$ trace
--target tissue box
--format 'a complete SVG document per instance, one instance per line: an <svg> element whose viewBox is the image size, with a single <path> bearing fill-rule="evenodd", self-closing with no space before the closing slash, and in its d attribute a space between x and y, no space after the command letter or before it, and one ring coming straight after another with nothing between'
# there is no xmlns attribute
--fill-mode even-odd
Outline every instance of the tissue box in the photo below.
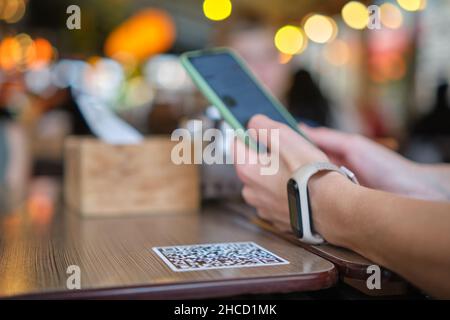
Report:
<svg viewBox="0 0 450 320"><path fill-rule="evenodd" d="M171 141L169 137L157 137L146 139L142 143L134 145L111 145L92 138L69 137L65 143L65 171L64 192L66 204L80 213L84 216L112 216L136 214L181 213L192 213L198 211L200 204L200 183L198 165L175 165L171 160L171 151L176 142Z"/></svg>

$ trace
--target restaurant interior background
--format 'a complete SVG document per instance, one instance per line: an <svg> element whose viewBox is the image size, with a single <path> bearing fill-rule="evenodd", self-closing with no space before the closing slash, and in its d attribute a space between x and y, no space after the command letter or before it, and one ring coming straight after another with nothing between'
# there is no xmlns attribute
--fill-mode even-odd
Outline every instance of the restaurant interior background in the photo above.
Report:
<svg viewBox="0 0 450 320"><path fill-rule="evenodd" d="M27 208L37 219L46 220L51 215L63 173L64 139L69 135L90 135L92 131L83 120L77 105L87 96L112 110L145 135L169 134L177 127L188 126L191 119L208 119L213 127L221 121L197 91L179 64L177 55L185 51L213 46L230 46L241 54L256 74L289 109L295 117L312 125L324 125L346 131L362 133L417 161L424 162L450 162L450 110L448 104L448 81L450 74L450 43L447 38L450 28L450 2L443 0L381 0L377 1L313 0L107 0L38 0L0 0L0 176L3 210L12 197L4 195L10 190L27 191ZM203 179L203 197L212 197L239 192L239 184L233 177L233 169L208 168L220 178ZM367 5L379 4L381 28L371 29L366 26L369 20ZM70 14L65 11L73 3L81 8L80 29L68 29Z"/></svg>

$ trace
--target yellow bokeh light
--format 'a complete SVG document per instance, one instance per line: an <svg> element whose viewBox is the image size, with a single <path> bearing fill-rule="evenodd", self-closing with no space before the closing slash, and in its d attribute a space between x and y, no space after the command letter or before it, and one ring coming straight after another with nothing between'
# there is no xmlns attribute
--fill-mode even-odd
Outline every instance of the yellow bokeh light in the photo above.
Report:
<svg viewBox="0 0 450 320"><path fill-rule="evenodd" d="M34 43L32 39L28 34L22 33L15 36L15 37L21 48L21 60L19 65L18 66L23 68L21 69L23 69L34 61L36 54Z"/></svg>
<svg viewBox="0 0 450 320"><path fill-rule="evenodd" d="M402 13L398 7L390 3L385 3L380 6L381 23L386 27L392 29L396 29L400 28L403 22L403 17Z"/></svg>
<svg viewBox="0 0 450 320"><path fill-rule="evenodd" d="M342 17L346 24L352 28L360 30L365 28L367 26L369 19L369 14L368 9L365 5L360 2L356 1L351 1L344 6L342 10Z"/></svg>
<svg viewBox="0 0 450 320"><path fill-rule="evenodd" d="M330 43L325 46L324 51L324 56L328 63L335 66L340 66L344 65L348 63L350 59L350 50L348 44L342 40L337 39Z"/></svg>
<svg viewBox="0 0 450 320"><path fill-rule="evenodd" d="M410 11L417 11L425 9L427 5L427 0L397 0L398 4L405 10Z"/></svg>
<svg viewBox="0 0 450 320"><path fill-rule="evenodd" d="M291 25L286 25L278 30L275 36L274 40L276 48L281 52L285 54L291 55L298 54L304 51L307 45L307 39L302 29L298 27Z"/></svg>
<svg viewBox="0 0 450 320"><path fill-rule="evenodd" d="M333 40L337 33L337 26L333 19L324 15L314 14L308 18L305 22L304 27L305 32L309 39L317 43L325 43Z"/></svg>
<svg viewBox="0 0 450 320"><path fill-rule="evenodd" d="M26 7L24 0L16 0L14 1L10 0L6 3L14 3L14 10L11 10L8 15L4 17L5 21L9 23L15 23L22 19L25 13Z"/></svg>
<svg viewBox="0 0 450 320"><path fill-rule="evenodd" d="M205 0L203 3L203 11L205 16L209 19L215 21L220 21L225 19L229 17L231 13L232 9L232 4L230 0Z"/></svg>
<svg viewBox="0 0 450 320"><path fill-rule="evenodd" d="M26 5L24 1L25 0L4 0L0 1L0 19L4 20L8 23L14 23L20 20L24 15L26 9Z"/></svg>

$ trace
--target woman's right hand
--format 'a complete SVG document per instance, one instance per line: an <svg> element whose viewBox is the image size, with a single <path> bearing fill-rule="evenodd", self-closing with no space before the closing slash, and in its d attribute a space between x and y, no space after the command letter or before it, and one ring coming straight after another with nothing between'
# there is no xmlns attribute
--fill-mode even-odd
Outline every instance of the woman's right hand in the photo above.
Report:
<svg viewBox="0 0 450 320"><path fill-rule="evenodd" d="M338 165L342 165L354 172L361 184L367 187L394 193L401 195L418 198L432 200L441 200L444 198L438 188L438 184L435 178L426 173L422 166L409 160L390 150L362 136L344 133L326 128L312 128L302 124L300 127L317 146L328 155L331 161Z"/></svg>

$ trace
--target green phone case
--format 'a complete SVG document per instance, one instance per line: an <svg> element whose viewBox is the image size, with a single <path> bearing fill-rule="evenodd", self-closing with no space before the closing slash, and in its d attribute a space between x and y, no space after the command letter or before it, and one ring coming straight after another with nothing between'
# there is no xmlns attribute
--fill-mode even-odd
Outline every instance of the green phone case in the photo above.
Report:
<svg viewBox="0 0 450 320"><path fill-rule="evenodd" d="M299 129L296 121L281 103L259 82L240 57L230 49L226 48L214 48L210 49L187 52L180 56L181 63L196 85L209 102L217 108L225 121L234 129L238 129L247 130L243 126L234 116L222 100L213 90L201 75L197 71L195 67L190 63L189 58L198 57L206 54L217 53L226 53L231 55L262 91L286 120L290 125L296 131L309 141L308 137ZM248 144L253 147L255 147L254 141L246 135L240 137Z"/></svg>

